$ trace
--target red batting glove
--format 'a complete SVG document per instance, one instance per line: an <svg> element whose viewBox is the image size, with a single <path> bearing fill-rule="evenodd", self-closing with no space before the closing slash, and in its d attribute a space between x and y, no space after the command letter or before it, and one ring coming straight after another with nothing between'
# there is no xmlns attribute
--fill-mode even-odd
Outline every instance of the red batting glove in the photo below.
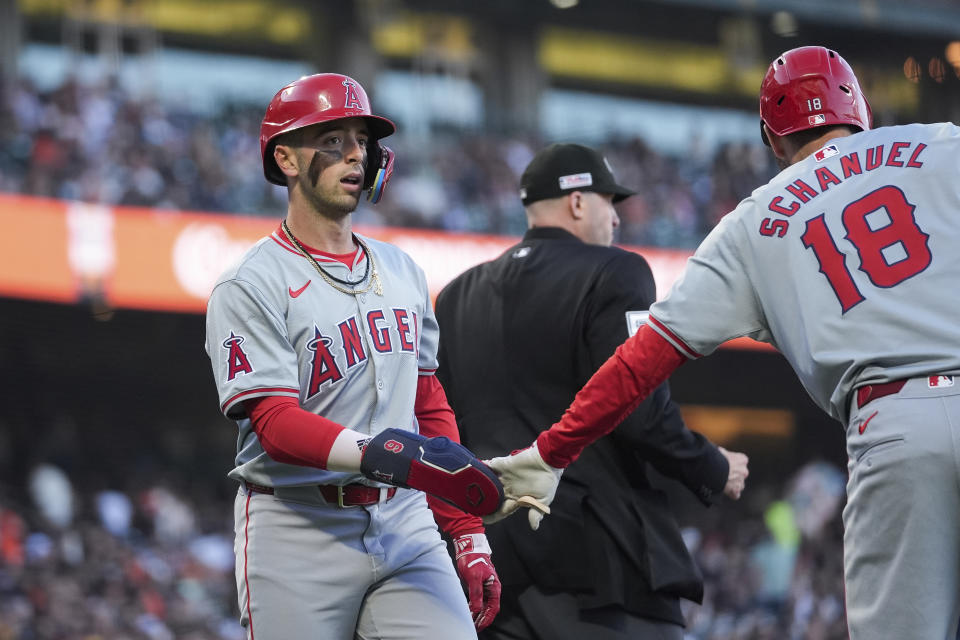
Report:
<svg viewBox="0 0 960 640"><path fill-rule="evenodd" d="M454 539L456 565L458 573L468 592L469 608L477 631L483 630L493 621L500 609L501 584L491 560L491 549L484 533L464 535Z"/></svg>

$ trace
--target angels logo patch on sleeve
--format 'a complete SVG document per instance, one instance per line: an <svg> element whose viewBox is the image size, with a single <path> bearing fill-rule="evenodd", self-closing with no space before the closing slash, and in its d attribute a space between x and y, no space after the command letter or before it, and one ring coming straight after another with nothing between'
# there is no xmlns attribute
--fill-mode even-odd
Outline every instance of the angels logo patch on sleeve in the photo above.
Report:
<svg viewBox="0 0 960 640"><path fill-rule="evenodd" d="M227 380L231 381L240 373L246 374L251 373L253 369L246 353L241 346L245 339L242 335L236 335L232 330L230 335L221 345L228 350L227 362L228 368Z"/></svg>
<svg viewBox="0 0 960 640"><path fill-rule="evenodd" d="M649 310L644 310L642 311L627 311L625 315L626 319L628 335L631 337L636 334L640 327L647 322L649 315Z"/></svg>

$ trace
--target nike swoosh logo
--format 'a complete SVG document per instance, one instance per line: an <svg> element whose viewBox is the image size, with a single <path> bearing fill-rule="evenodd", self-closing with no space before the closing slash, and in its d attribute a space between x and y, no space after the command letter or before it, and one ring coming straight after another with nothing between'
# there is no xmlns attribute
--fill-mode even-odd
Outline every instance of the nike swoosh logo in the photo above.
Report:
<svg viewBox="0 0 960 640"><path fill-rule="evenodd" d="M859 433L862 435L867 427L868 423L878 414L878 411L875 412L864 421L863 421L859 427Z"/></svg>
<svg viewBox="0 0 960 640"><path fill-rule="evenodd" d="M296 290L292 289L292 287L288 287L288 291L291 298L296 298L300 296L313 280L308 280L303 286Z"/></svg>

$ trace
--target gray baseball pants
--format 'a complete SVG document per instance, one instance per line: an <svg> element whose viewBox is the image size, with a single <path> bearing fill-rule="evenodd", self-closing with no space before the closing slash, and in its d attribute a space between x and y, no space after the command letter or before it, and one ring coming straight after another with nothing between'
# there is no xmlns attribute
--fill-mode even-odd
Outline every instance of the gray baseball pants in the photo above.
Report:
<svg viewBox="0 0 960 640"><path fill-rule="evenodd" d="M394 499L369 506L343 508L326 503L315 486L277 489L275 495L247 492L242 486L235 500L235 540L236 572L241 620L249 640L476 640L476 634L461 585L422 492L399 489Z"/></svg>
<svg viewBox="0 0 960 640"><path fill-rule="evenodd" d="M862 407L854 405L847 431L849 464L848 502L844 510L844 565L848 627L851 640L956 640L960 606L960 378L935 377L909 379L900 392L873 400Z"/></svg>

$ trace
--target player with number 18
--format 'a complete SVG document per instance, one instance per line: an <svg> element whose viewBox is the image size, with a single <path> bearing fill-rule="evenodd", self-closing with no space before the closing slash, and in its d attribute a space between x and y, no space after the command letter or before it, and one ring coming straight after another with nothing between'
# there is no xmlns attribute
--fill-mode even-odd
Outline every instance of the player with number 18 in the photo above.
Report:
<svg viewBox="0 0 960 640"><path fill-rule="evenodd" d="M849 463L848 502L844 511L844 566L847 618L851 640L901 639L956 640L960 611L960 385L955 385L960 367L960 128L950 123L873 127L870 107L850 66L834 51L821 47L802 47L785 52L771 63L760 91L761 132L783 170L727 214L703 242L666 298L651 306L648 323L622 345L581 390L561 420L539 436L533 448L490 461L509 495L528 495L550 502L558 474L589 444L613 429L622 418L684 362L710 354L724 341L744 335L773 345L784 355L815 402L845 426ZM508 514L510 503L493 518Z"/></svg>

